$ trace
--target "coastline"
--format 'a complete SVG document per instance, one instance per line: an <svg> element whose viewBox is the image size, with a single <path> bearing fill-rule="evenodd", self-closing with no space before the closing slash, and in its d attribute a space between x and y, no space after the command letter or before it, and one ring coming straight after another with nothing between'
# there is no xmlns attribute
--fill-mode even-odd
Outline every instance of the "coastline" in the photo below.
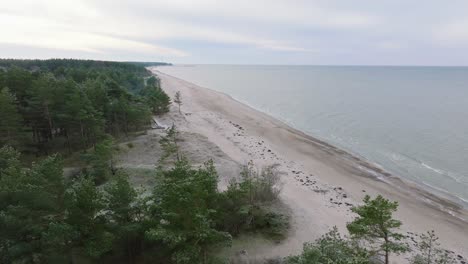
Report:
<svg viewBox="0 0 468 264"><path fill-rule="evenodd" d="M293 228L291 236L284 242L275 246L274 253L280 255L294 254L301 249L303 242L314 240L335 224L341 231L345 231L345 224L353 218L349 208L360 202L365 194L373 195L381 194L387 198L398 201L400 206L396 217L403 221L403 231L419 233L434 229L439 236L444 247L452 249L458 254L467 255L468 233L468 223L461 219L468 219L468 212L456 203L433 194L415 184L394 176L373 164L323 141L291 127L283 122L240 102L225 94L195 85L151 68L152 72L158 75L162 82L163 89L171 95L180 90L185 100L182 108L186 119L185 128L205 136L235 161L244 163L250 160L261 166L279 162L281 169L287 173L283 178L284 183L282 197L283 201L290 207L293 213ZM268 255L269 248L258 254Z"/></svg>

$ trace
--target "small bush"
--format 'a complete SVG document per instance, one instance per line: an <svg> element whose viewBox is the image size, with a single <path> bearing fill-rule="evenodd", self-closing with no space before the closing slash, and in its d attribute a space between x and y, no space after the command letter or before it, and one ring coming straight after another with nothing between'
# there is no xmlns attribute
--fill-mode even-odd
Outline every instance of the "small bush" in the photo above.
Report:
<svg viewBox="0 0 468 264"><path fill-rule="evenodd" d="M249 162L247 165L243 166L241 173L242 180L239 184L241 189L242 188L248 193L251 204L258 203L270 202L276 200L277 200L282 186L280 181L281 173L278 169L278 165L277 164L265 167L260 170L260 171L255 168L252 162Z"/></svg>
<svg viewBox="0 0 468 264"><path fill-rule="evenodd" d="M254 216L255 219L253 229L259 231L267 237L274 240L280 240L284 239L289 228L289 217L283 214L277 213L267 210L260 208Z"/></svg>
<svg viewBox="0 0 468 264"><path fill-rule="evenodd" d="M368 251L362 248L354 241L343 238L339 233L336 227L335 227L313 243L305 243L301 254L297 256L292 256L286 259L286 263L293 264L325 263L334 264L346 264L350 263L357 264L366 264L370 263L370 255Z"/></svg>
<svg viewBox="0 0 468 264"><path fill-rule="evenodd" d="M438 238L433 230L419 235L419 240L417 243L417 248L419 252L411 259L411 264L431 264L435 263L440 264L452 264L456 263L455 257L451 253L444 249L440 247L440 243L438 242Z"/></svg>
<svg viewBox="0 0 468 264"><path fill-rule="evenodd" d="M255 169L252 162L243 167L240 180L232 180L226 191L220 194L218 213L218 224L220 228L234 235L238 235L242 232L259 232L272 239L279 240L284 238L289 226L289 221L288 217L273 210L268 208L271 203L277 200L281 189L280 182L280 173L275 166L266 167L259 171Z"/></svg>
<svg viewBox="0 0 468 264"><path fill-rule="evenodd" d="M126 144L129 149L132 149L134 146L134 144L130 142Z"/></svg>

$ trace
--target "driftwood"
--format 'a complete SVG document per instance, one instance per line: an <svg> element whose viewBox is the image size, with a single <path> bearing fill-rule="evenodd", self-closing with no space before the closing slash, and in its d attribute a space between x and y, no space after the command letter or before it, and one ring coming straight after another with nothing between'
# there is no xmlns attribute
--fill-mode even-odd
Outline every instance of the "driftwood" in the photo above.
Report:
<svg viewBox="0 0 468 264"><path fill-rule="evenodd" d="M169 128L169 126L163 124L157 121L157 120L154 116L152 119L152 123L151 125L152 129L163 129L165 130Z"/></svg>

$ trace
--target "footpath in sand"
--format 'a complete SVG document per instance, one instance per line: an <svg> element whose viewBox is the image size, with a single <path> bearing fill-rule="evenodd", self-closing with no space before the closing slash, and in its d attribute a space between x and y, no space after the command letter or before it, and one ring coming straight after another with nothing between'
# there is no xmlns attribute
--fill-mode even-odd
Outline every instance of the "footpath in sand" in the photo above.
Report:
<svg viewBox="0 0 468 264"><path fill-rule="evenodd" d="M222 93L207 89L157 71L155 67L151 69L161 79L162 87L172 98L177 91L181 92L183 104L181 108L183 114L172 120L182 132L201 136L222 152L217 159L232 167L236 164L245 164L251 160L258 166L278 164L281 171L285 172L282 179L283 187L280 199L291 209L292 230L287 239L279 244L252 245L248 253L252 257L266 257L285 256L300 252L304 242L314 240L334 226L338 227L342 233L346 233L345 224L354 218L350 209L353 205L357 205L367 193L372 196L380 194L400 204L396 217L403 222L402 232L410 237L409 242L416 234L431 230L435 230L443 247L453 250L456 255L468 256L468 223L461 219L468 219L467 212L453 203L436 197L412 184L407 183L356 157L294 129L275 119L243 104ZM221 178L222 186L230 179ZM223 164L218 165L222 178ZM394 260L400 263L404 256ZM236 173L227 173L229 178Z"/></svg>

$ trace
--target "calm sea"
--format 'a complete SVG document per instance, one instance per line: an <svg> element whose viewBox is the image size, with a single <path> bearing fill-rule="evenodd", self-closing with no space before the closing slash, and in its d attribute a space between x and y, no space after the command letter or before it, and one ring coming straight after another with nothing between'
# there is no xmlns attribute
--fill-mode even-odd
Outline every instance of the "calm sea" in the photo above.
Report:
<svg viewBox="0 0 468 264"><path fill-rule="evenodd" d="M379 165L391 173L418 183L444 195L449 195L468 205L468 67L394 67L328 66L257 66L211 65L160 66L160 71L180 78L204 87L223 92L242 102L271 115L306 133L326 141Z"/></svg>

